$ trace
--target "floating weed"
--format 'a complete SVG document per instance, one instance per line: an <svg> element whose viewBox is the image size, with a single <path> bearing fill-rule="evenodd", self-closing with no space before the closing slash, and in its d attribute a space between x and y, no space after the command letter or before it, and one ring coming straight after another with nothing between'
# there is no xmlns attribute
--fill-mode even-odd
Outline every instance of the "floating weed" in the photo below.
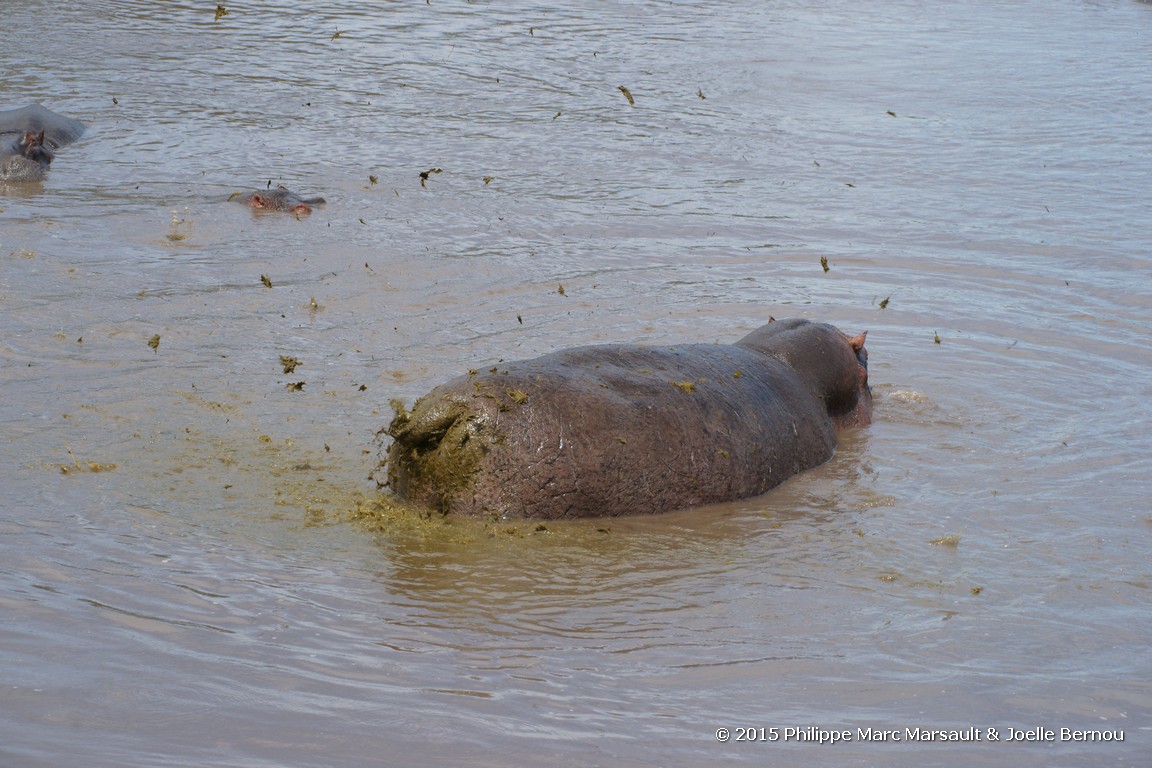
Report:
<svg viewBox="0 0 1152 768"><path fill-rule="evenodd" d="M888 305L891 297L887 297L878 304L881 309L885 309Z"/></svg>
<svg viewBox="0 0 1152 768"><path fill-rule="evenodd" d="M72 450L68 447L67 452L72 461L72 464L60 464L54 465L59 469L62 474L70 474L83 472L94 473L112 471L118 467L115 463L81 461L74 454Z"/></svg>
<svg viewBox="0 0 1152 768"><path fill-rule="evenodd" d="M439 174L443 172L441 168L435 167L420 173L421 185L422 187L426 188L426 183L432 174Z"/></svg>
<svg viewBox="0 0 1152 768"><path fill-rule="evenodd" d="M282 355L278 357L283 368L283 373L288 374L292 373L300 363L297 357Z"/></svg>
<svg viewBox="0 0 1152 768"><path fill-rule="evenodd" d="M627 87L622 85L618 86L618 90L623 94L630 106L635 106L635 101L631 93Z"/></svg>
<svg viewBox="0 0 1152 768"><path fill-rule="evenodd" d="M273 284L270 278L266 274L261 274L260 279L263 285L267 288L272 288Z"/></svg>
<svg viewBox="0 0 1152 768"><path fill-rule="evenodd" d="M959 545L961 538L958 534L950 534L930 540L930 544L937 546L945 546L955 548Z"/></svg>
<svg viewBox="0 0 1152 768"><path fill-rule="evenodd" d="M223 4L217 4L215 11L214 21L218 21L229 13L227 9Z"/></svg>
<svg viewBox="0 0 1152 768"><path fill-rule="evenodd" d="M696 383L688 380L676 381L670 382L673 386L685 392L690 394L694 392L696 388Z"/></svg>
<svg viewBox="0 0 1152 768"><path fill-rule="evenodd" d="M148 340L147 345L155 351L153 352L157 352L160 342L161 337L159 334L155 334Z"/></svg>
<svg viewBox="0 0 1152 768"><path fill-rule="evenodd" d="M823 270L826 274L830 269L828 261L826 256L820 256L820 263Z"/></svg>

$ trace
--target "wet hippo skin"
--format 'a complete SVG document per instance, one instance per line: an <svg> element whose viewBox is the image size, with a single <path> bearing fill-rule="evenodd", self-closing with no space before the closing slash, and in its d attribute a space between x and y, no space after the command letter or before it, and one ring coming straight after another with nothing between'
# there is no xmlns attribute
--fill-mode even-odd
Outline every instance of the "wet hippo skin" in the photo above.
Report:
<svg viewBox="0 0 1152 768"><path fill-rule="evenodd" d="M42 180L55 156L55 150L77 140L87 128L78 121L55 113L38 104L34 104L22 108L0 111L0 181L14 182Z"/></svg>
<svg viewBox="0 0 1152 768"><path fill-rule="evenodd" d="M448 381L418 400L410 413L396 403L396 416L382 433L394 439L386 451L387 483L400 498L447 513L552 519L651 513L758 495L833 456L839 430L870 424L872 406L863 333L851 339L830 325L799 319L771 322L731 345L695 344L664 347L609 345L572 348L531 360L510 363Z"/></svg>
<svg viewBox="0 0 1152 768"><path fill-rule="evenodd" d="M325 201L324 197L303 198L282 185L278 185L275 189L263 190L239 195L239 199L255 209L260 210L290 212L298 216L311 214L313 205L323 205Z"/></svg>

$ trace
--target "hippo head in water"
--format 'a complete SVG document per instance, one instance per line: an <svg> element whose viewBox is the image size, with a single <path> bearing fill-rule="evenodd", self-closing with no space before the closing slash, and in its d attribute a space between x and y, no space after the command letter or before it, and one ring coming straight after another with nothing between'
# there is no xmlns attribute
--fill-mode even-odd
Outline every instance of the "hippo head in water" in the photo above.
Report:
<svg viewBox="0 0 1152 768"><path fill-rule="evenodd" d="M386 448L387 484L402 499L446 513L554 519L657 512L760 495L799 472L818 466L833 455L841 431L871 423L872 403L863 333L852 338L830 325L798 318L769 323L732 344L691 344L657 347L625 344L578 347L470 373L436 387L407 410L395 402L396 416L382 433L393 440Z"/></svg>
<svg viewBox="0 0 1152 768"><path fill-rule="evenodd" d="M18 144L19 153L31 161L48 166L55 157L55 153L46 140L46 133L43 129L38 133L31 131L26 131L22 136Z"/></svg>
<svg viewBox="0 0 1152 768"><path fill-rule="evenodd" d="M278 185L275 189L263 190L240 196L240 199L256 210L270 211L289 212L299 217L311 214L313 205L322 205L326 202L323 197L303 198L282 185Z"/></svg>
<svg viewBox="0 0 1152 768"><path fill-rule="evenodd" d="M25 131L15 143L10 145L8 153L0 161L0 179L10 182L37 181L44 179L55 154L46 141L45 134L43 130L39 132Z"/></svg>
<svg viewBox="0 0 1152 768"><path fill-rule="evenodd" d="M736 345L763 352L785 363L825 405L829 416L838 428L867 426L872 421L872 396L868 378L868 355L865 345L867 330L851 338L832 326L796 318L772 321L737 341Z"/></svg>
<svg viewBox="0 0 1152 768"><path fill-rule="evenodd" d="M55 150L78 139L85 132L85 126L80 122L52 112L40 105L34 104L20 109L0 111L0 181L11 182L38 181L45 178L47 171L55 157Z"/></svg>

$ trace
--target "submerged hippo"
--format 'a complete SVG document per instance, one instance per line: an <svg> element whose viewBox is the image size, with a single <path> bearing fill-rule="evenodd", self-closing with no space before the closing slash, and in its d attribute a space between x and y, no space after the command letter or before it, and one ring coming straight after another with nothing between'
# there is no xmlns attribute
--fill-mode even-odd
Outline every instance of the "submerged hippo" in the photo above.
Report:
<svg viewBox="0 0 1152 768"><path fill-rule="evenodd" d="M0 181L11 182L37 181L42 180L55 156L55 150L75 141L84 133L86 126L78 121L55 113L37 103L18 109L0 111Z"/></svg>
<svg viewBox="0 0 1152 768"><path fill-rule="evenodd" d="M870 424L872 410L864 332L851 339L831 325L791 318L767 324L731 345L695 344L660 347L613 345L578 347L452 379L419 399L409 413L396 403L396 416L383 432L394 439L386 454L387 484L403 499L447 513L554 519L656 512L758 495L833 456L839 430Z"/></svg>
<svg viewBox="0 0 1152 768"><path fill-rule="evenodd" d="M290 212L298 216L311 214L313 205L324 205L326 200L322 197L303 198L282 185L278 185L275 189L264 190L251 193L238 193L232 197L238 198L255 209L262 210Z"/></svg>

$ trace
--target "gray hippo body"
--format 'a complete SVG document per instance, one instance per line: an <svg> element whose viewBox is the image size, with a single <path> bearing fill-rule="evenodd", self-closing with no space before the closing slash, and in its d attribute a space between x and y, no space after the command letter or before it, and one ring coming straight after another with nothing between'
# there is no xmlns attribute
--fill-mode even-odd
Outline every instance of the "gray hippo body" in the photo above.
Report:
<svg viewBox="0 0 1152 768"><path fill-rule="evenodd" d="M55 113L38 104L34 104L18 109L0 111L0 181L13 182L38 181L44 178L55 155L55 150L79 139L87 128L83 123Z"/></svg>
<svg viewBox="0 0 1152 768"><path fill-rule="evenodd" d="M760 495L795 474L827 461L836 449L838 430L871 423L871 404L864 333L851 339L830 325L795 319L769 323L732 345L696 344L665 347L606 345L570 349L453 379L418 400L409 414L401 407L385 433L393 439L386 456L388 484L401 499L447 513L552 519L656 512Z"/></svg>

